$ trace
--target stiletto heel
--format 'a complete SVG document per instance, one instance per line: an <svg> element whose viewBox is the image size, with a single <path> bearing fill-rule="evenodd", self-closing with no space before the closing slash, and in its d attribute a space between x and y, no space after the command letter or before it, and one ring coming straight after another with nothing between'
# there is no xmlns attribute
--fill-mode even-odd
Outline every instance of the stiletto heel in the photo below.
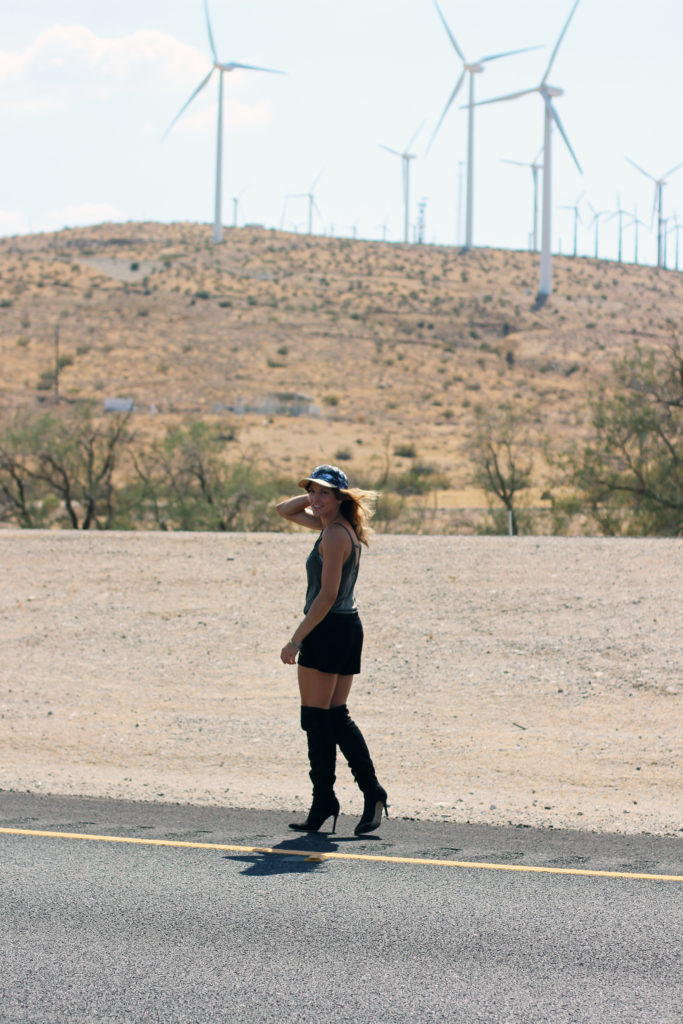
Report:
<svg viewBox="0 0 683 1024"><path fill-rule="evenodd" d="M328 817L333 817L333 825L331 831L332 834L336 832L336 826L340 808L338 801L336 797L326 801L316 800L315 797L305 821L300 823L290 823L289 828L296 831L318 832Z"/></svg>
<svg viewBox="0 0 683 1024"><path fill-rule="evenodd" d="M354 830L354 834L359 835L368 833L375 830L380 826L382 817L382 810L388 819L387 795L383 788L378 786L374 793L366 795L363 815Z"/></svg>

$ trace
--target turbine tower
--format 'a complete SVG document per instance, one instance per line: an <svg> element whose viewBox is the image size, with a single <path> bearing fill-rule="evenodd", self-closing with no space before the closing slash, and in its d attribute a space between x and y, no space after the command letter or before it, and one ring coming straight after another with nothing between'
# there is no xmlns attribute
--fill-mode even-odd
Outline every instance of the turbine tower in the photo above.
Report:
<svg viewBox="0 0 683 1024"><path fill-rule="evenodd" d="M573 220L573 256L576 257L578 250L578 223L582 222L579 210L579 205L586 192L582 192L573 205L565 205L560 207L560 209L573 211L574 215Z"/></svg>
<svg viewBox="0 0 683 1024"><path fill-rule="evenodd" d="M638 264L639 240L639 226L646 227L648 226L641 220L637 217L637 206L635 206L631 222L634 228L634 263Z"/></svg>
<svg viewBox="0 0 683 1024"><path fill-rule="evenodd" d="M655 210L657 211L658 217L657 260L657 265L660 269L665 263L665 242L666 234L664 229L663 206L663 186L668 183L668 179L674 172L683 167L683 163L679 163L659 179L656 178L643 169L632 160L626 156L626 160L640 172L655 183L655 190L653 208L651 222L654 217Z"/></svg>
<svg viewBox="0 0 683 1024"><path fill-rule="evenodd" d="M194 91L173 120L164 134L163 139L167 136L176 123L195 98L209 82L215 72L218 71L218 109L217 126L215 194L213 239L215 243L220 243L222 239L222 168L223 146L223 99L224 89L223 78L224 74L237 70L253 70L276 74L285 74L280 71L237 62L222 63L218 58L209 17L208 0L204 0L204 5L208 36L213 59L213 64L209 72Z"/></svg>
<svg viewBox="0 0 683 1024"><path fill-rule="evenodd" d="M619 191L617 194L617 208L607 219L610 220L617 216L618 220L618 240L617 259L620 264L622 262L623 244L624 215L629 216L628 211L621 207L621 197Z"/></svg>
<svg viewBox="0 0 683 1024"><path fill-rule="evenodd" d="M594 240L594 257L597 261L599 257L599 232L600 218L609 215L610 211L595 211L595 210L589 200L588 205L593 213L593 217L589 226L595 225Z"/></svg>
<svg viewBox="0 0 683 1024"><path fill-rule="evenodd" d="M551 224L552 218L552 128L555 123L580 173L583 173L552 100L565 94L563 90L548 83L548 78L561 44L580 0L576 0L558 39L545 72L538 86L477 104L480 105L511 100L536 92L540 93L544 106L543 186L542 234L538 302L544 302L552 292L552 284Z"/></svg>
<svg viewBox="0 0 683 1024"><path fill-rule="evenodd" d="M475 62L468 62L449 26L436 0L434 0L435 7L453 46L463 65L463 69L449 98L426 149L427 154L448 112L464 82L465 74L469 74L468 132L466 195L466 226L465 249L472 248L473 228L474 166L474 87L475 75L485 72L484 64L497 59L533 50L538 47L529 47L487 56Z"/></svg>
<svg viewBox="0 0 683 1024"><path fill-rule="evenodd" d="M673 218L674 222L669 229L669 233L675 233L675 268L677 272L679 269L679 236L680 232L683 228L683 225L678 222L676 210L674 212L674 216Z"/></svg>
<svg viewBox="0 0 683 1024"><path fill-rule="evenodd" d="M290 194L287 198L303 198L308 200L308 234L313 235L313 215L316 210L320 215L320 211L315 201L314 190L324 171L321 170L311 186L308 193L298 194Z"/></svg>
<svg viewBox="0 0 683 1024"><path fill-rule="evenodd" d="M380 143L380 147L391 153L400 157L402 161L402 182L404 213L404 242L409 242L409 223L410 201L410 161L415 158L415 154L410 154L410 148L424 125L424 120L411 138L403 152L398 151Z"/></svg>
<svg viewBox="0 0 683 1024"><path fill-rule="evenodd" d="M237 228L238 218L238 210L240 201L249 186L245 186L237 195L232 197L233 207L233 227Z"/></svg>
<svg viewBox="0 0 683 1024"><path fill-rule="evenodd" d="M531 237L532 239L532 251L538 251L538 171L543 169L543 164L539 162L542 151L540 149L533 162L529 163L506 159L501 161L511 165L527 167L532 170L533 191L533 229Z"/></svg>

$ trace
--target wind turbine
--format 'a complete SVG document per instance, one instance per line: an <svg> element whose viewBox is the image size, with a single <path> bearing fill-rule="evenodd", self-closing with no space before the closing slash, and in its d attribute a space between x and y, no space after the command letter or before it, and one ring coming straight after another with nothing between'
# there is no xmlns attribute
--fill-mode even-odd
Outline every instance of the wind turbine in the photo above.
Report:
<svg viewBox="0 0 683 1024"><path fill-rule="evenodd" d="M538 162L543 150L539 150L539 152L532 163L527 163L506 159L501 161L512 165L527 167L532 170L533 189L533 222L532 243L532 251L538 251L538 171L543 168L543 164Z"/></svg>
<svg viewBox="0 0 683 1024"><path fill-rule="evenodd" d="M579 210L579 204L586 192L582 192L573 205L569 205L561 206L560 209L567 210L573 210L574 214L573 223L573 256L577 257L577 251L578 223L582 222Z"/></svg>
<svg viewBox="0 0 683 1024"><path fill-rule="evenodd" d="M400 152L380 143L380 147L391 153L400 157L402 162L402 183L404 210L404 242L409 242L409 222L410 200L410 161L415 158L415 154L410 154L410 148L424 125L424 120L411 138L403 152Z"/></svg>
<svg viewBox="0 0 683 1024"><path fill-rule="evenodd" d="M669 232L675 232L675 268L677 272L679 269L679 232L683 229L683 225L678 222L676 210L674 213L674 222L669 229Z"/></svg>
<svg viewBox="0 0 683 1024"><path fill-rule="evenodd" d="M637 217L637 206L636 206L633 213L631 223L634 227L635 234L634 239L634 263L638 264L638 254L639 232L639 226L647 227L647 225Z"/></svg>
<svg viewBox="0 0 683 1024"><path fill-rule="evenodd" d="M377 229L382 231L382 242L386 242L387 238L388 230L388 217L386 217L381 225L377 225Z"/></svg>
<svg viewBox="0 0 683 1024"><path fill-rule="evenodd" d="M624 220L624 215L628 215L628 211L622 208L621 205L620 192L617 195L617 209L608 217L608 221L618 216L618 262L622 263L622 243Z"/></svg>
<svg viewBox="0 0 683 1024"><path fill-rule="evenodd" d="M215 197L213 239L215 243L220 243L223 237L222 230L221 208L222 204L222 167L223 145L223 74L238 70L251 70L277 74L284 74L284 72L237 62L222 63L218 58L209 17L208 0L204 0L204 5L208 36L213 59L213 64L209 72L194 91L173 120L164 134L163 139L167 136L176 123L195 98L209 82L215 72L218 71L218 106L217 129Z"/></svg>
<svg viewBox="0 0 683 1024"><path fill-rule="evenodd" d="M466 226L465 249L472 248L473 224L474 164L474 87L475 75L485 72L484 64L494 60L533 50L539 47L528 47L487 56L475 62L468 62L449 26L436 0L433 1L453 47L463 64L463 69L450 96L429 142L426 152L428 153L435 138L448 112L464 82L465 74L469 74L468 133L466 195Z"/></svg>
<svg viewBox="0 0 683 1024"><path fill-rule="evenodd" d="M232 197L233 207L233 227L237 227L238 217L238 211L239 203L241 198L247 190L249 186L245 186L238 194L237 196Z"/></svg>
<svg viewBox="0 0 683 1024"><path fill-rule="evenodd" d="M663 209L663 186L668 183L667 179L677 170L683 167L683 163L679 163L659 179L656 178L643 169L632 160L626 156L626 160L641 173L652 180L655 184L655 190L653 208L651 222L654 217L655 210L657 211L658 217L657 267L664 267L665 257L664 249L665 247L665 239Z"/></svg>
<svg viewBox="0 0 683 1024"><path fill-rule="evenodd" d="M542 240L541 245L540 274L538 300L545 301L552 291L551 223L552 217L552 127L554 121L579 171L583 173L552 100L563 95L565 91L548 83L548 78L561 44L580 0L576 0L558 39L545 72L539 85L533 88L485 101L481 105L515 99L536 92L540 93L544 106L543 184Z"/></svg>
<svg viewBox="0 0 683 1024"><path fill-rule="evenodd" d="M314 209L322 216L318 207L315 201L314 192L315 187L323 174L323 170L321 170L312 184L308 193L298 194L290 194L288 198L304 198L308 200L308 234L312 235L313 219Z"/></svg>
<svg viewBox="0 0 683 1024"><path fill-rule="evenodd" d="M594 245L594 255L595 259L598 259L599 245L599 226L600 218L609 214L609 211L595 211L595 210L589 200L588 205L593 213L593 217L591 221L591 225L595 224Z"/></svg>

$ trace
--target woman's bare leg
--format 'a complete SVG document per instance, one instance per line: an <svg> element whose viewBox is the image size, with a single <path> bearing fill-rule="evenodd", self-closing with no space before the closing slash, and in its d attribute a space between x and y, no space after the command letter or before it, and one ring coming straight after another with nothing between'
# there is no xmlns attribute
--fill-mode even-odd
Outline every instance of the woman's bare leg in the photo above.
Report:
<svg viewBox="0 0 683 1024"><path fill-rule="evenodd" d="M334 690L330 707L337 707L346 704L349 696L353 681L353 675L339 675L337 678L337 683Z"/></svg>
<svg viewBox="0 0 683 1024"><path fill-rule="evenodd" d="M323 672L298 665L298 679L302 706L328 709L346 703L352 685L353 677Z"/></svg>

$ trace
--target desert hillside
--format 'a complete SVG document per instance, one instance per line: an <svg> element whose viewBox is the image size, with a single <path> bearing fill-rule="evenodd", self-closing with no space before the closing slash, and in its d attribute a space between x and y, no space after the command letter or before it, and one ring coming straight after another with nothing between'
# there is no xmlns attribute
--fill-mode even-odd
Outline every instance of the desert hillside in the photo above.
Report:
<svg viewBox="0 0 683 1024"><path fill-rule="evenodd" d="M559 445L587 428L586 397L597 388L609 388L612 363L636 338L645 347L664 347L681 323L683 277L675 271L556 256L554 293L545 305L536 309L537 255L519 252L393 244L287 234L255 227L227 230L225 244L213 246L206 225L128 223L0 240L0 412L54 402L54 364L58 355L60 401L88 400L101 411L107 398L134 399L136 428L143 434L188 417L222 416L234 422L238 445L289 476L323 459L344 463L352 477L372 475L418 457L440 474L438 501L445 505L484 503L472 489L471 441L477 408L514 407Z"/></svg>

